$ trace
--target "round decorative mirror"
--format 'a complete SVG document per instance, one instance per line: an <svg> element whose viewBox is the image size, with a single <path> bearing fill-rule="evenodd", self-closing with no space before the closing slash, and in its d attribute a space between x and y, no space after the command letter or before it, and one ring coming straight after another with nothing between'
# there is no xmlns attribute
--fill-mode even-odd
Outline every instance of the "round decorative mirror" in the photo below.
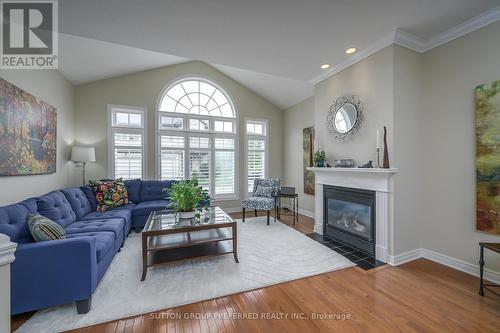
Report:
<svg viewBox="0 0 500 333"><path fill-rule="evenodd" d="M335 137L340 140L344 140L355 134L360 125L362 118L362 105L359 99L355 96L341 96L336 100L335 104L330 107L327 118L327 124L330 132L334 133Z"/></svg>

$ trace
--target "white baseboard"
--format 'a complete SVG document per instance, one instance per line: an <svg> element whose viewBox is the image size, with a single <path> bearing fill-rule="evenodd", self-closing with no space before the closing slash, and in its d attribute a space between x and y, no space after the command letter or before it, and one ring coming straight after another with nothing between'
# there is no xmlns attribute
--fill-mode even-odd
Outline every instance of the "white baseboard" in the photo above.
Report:
<svg viewBox="0 0 500 333"><path fill-rule="evenodd" d="M479 265L472 264L468 262L455 258L430 250L424 248L420 248L394 256L389 256L388 263L394 266L397 266L407 262L415 260L420 258L424 258L444 265L475 276L479 277ZM500 284L500 273L487 268L484 268L484 277L485 279L495 283Z"/></svg>
<svg viewBox="0 0 500 333"><path fill-rule="evenodd" d="M390 255L389 254L387 263L393 266L397 266L407 262L415 260L422 257L422 249L418 249L413 250L394 256Z"/></svg>

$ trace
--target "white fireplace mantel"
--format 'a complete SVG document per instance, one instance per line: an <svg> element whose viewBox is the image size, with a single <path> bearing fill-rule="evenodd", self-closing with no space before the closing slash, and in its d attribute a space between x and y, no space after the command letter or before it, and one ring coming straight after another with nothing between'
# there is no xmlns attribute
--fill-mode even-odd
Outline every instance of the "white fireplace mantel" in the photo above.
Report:
<svg viewBox="0 0 500 333"><path fill-rule="evenodd" d="M376 243L375 250L377 259L384 262L388 261L390 238L393 233L393 177L399 170L395 168L388 169L376 168L326 168L310 167L308 170L315 172L315 222L314 231L320 234L324 234L324 222L323 217L324 209L323 186L326 185L369 190L374 191L376 195L375 217L376 221L376 233L375 237Z"/></svg>

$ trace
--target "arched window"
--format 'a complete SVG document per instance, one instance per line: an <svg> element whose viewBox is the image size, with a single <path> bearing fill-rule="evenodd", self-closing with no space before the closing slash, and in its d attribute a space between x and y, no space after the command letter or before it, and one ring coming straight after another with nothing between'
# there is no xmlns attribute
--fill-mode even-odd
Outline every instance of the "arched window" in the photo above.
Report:
<svg viewBox="0 0 500 333"><path fill-rule="evenodd" d="M189 179L195 177L199 180L200 185L209 190L212 196L217 199L235 197L237 193L236 157L237 138L236 134L237 126L236 111L229 95L220 87L214 83L203 78L186 78L177 81L167 87L159 98L157 123L158 139L158 175L160 179Z"/></svg>

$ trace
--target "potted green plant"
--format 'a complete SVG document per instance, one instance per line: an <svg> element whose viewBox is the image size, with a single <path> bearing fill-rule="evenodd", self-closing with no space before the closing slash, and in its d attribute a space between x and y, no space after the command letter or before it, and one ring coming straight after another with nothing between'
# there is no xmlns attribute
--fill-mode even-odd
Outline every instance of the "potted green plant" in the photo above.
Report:
<svg viewBox="0 0 500 333"><path fill-rule="evenodd" d="M169 188L163 189L169 194L169 207L179 213L179 218L194 218L196 213L196 209L202 202L210 199L208 191L199 186L197 178L193 178L192 180L180 181L173 183Z"/></svg>
<svg viewBox="0 0 500 333"><path fill-rule="evenodd" d="M324 150L318 150L314 155L314 163L315 167L324 167L325 165L326 158L326 154Z"/></svg>

